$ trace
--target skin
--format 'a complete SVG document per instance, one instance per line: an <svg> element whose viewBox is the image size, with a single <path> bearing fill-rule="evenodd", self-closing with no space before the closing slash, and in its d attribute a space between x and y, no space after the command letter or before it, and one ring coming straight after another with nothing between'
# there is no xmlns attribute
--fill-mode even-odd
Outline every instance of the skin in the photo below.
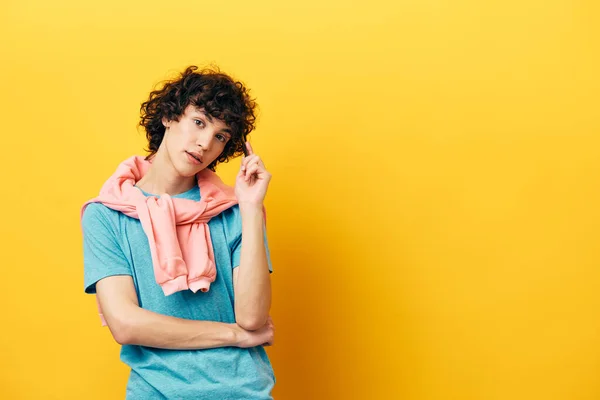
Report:
<svg viewBox="0 0 600 400"><path fill-rule="evenodd" d="M260 345L272 345L274 341L274 325L269 313L271 302L271 284L263 238L264 234L263 204L271 177L259 156L255 154L250 144L246 143L248 156L242 158L235 185L235 194L238 200L242 222L242 248L240 264L233 272L236 323L231 324L209 321L195 321L157 314L139 307L133 281L130 276L113 276L102 279L97 284L97 295L108 325L116 341L122 344L132 344L169 349L198 349L228 346L249 347ZM217 159L231 138L231 133L224 122L206 115L203 110L190 105L177 120L162 120L167 131L147 173L136 185L148 193L175 195L191 189L196 183L195 175ZM201 164L191 162L188 153L198 152L202 160Z"/></svg>

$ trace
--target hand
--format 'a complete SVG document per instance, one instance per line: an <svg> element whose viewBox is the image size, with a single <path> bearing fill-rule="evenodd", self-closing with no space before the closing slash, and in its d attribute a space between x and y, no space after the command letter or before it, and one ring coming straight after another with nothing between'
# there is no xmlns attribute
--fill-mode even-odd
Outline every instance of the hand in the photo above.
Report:
<svg viewBox="0 0 600 400"><path fill-rule="evenodd" d="M269 183L271 179L271 175L266 169L262 161L258 155L254 154L252 147L248 141L245 144L248 150L248 156L242 158L240 170L236 177L235 188L235 194L240 204L262 205L264 200Z"/></svg>
<svg viewBox="0 0 600 400"><path fill-rule="evenodd" d="M270 315L265 325L261 328L255 331L248 331L242 328L238 324L233 324L235 329L237 338L235 347L249 348L261 345L264 346L272 346L274 343L274 332L275 328Z"/></svg>

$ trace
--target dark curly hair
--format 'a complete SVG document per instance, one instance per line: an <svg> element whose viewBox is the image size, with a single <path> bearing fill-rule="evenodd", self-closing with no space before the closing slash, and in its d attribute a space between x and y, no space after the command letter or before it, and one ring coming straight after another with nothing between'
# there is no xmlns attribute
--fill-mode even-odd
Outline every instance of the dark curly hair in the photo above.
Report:
<svg viewBox="0 0 600 400"><path fill-rule="evenodd" d="M146 160L150 158L157 152L165 133L165 128L162 123L163 118L178 121L189 104L204 109L205 113L225 123L232 132L232 137L227 143L222 153L207 168L215 172L217 164L228 161L243 154L243 148L248 135L255 127L256 118L255 113L257 106L255 100L250 97L249 91L242 82L235 81L229 76L220 72L217 67L206 68L199 71L197 66L192 65L186 68L178 78L163 82L162 87L151 92L147 101L142 104L140 109L141 115L139 126L144 127L148 143Z"/></svg>

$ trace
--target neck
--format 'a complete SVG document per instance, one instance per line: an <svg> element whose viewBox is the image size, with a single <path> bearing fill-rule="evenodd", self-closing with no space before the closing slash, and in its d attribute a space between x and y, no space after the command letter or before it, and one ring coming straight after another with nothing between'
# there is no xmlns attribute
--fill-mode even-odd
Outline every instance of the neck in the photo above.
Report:
<svg viewBox="0 0 600 400"><path fill-rule="evenodd" d="M196 176L186 177L178 174L166 152L161 151L162 146L152 158L152 163L147 172L136 184L136 186L148 193L157 195L168 194L172 196L178 194L185 192L189 190L196 185L197 180Z"/></svg>

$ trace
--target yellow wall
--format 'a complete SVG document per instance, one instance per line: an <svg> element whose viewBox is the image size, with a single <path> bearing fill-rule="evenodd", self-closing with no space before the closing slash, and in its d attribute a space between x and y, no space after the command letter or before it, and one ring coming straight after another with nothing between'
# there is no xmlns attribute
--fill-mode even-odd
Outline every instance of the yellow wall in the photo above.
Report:
<svg viewBox="0 0 600 400"><path fill-rule="evenodd" d="M274 176L267 200L270 218L269 236L275 270L273 315L277 328L277 344L269 350L279 380L274 393L277 399L544 400L588 400L600 398L600 317L598 227L600 223L599 32L600 8L595 0L418 0L351 2L346 1L258 2L69 1L9 0L0 6L0 46L2 135L0 201L1 280L0 391L1 399L123 399L128 370L118 359L118 346L98 321L93 297L83 295L81 242L78 216L80 204L94 195L119 161L142 150L144 136L136 131L139 106L153 85L189 64L214 62L252 87L263 112L252 141ZM231 183L238 161L220 171Z"/></svg>

